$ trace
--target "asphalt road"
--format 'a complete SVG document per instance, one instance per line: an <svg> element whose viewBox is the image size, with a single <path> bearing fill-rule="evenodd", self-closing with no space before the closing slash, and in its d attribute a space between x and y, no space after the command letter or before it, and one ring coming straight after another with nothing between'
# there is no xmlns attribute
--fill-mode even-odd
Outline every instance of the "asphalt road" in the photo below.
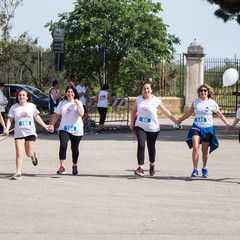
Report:
<svg viewBox="0 0 240 240"><path fill-rule="evenodd" d="M160 119L162 129L157 140L156 173L155 177L150 177L148 173L149 165L146 152L146 176L142 178L135 177L132 172L137 168L136 153L137 145L128 129L122 127L110 130L105 135L85 135L80 145L79 176L71 176L71 152L69 147L66 163L66 173L63 177L55 174L59 166L58 159L58 151L59 143L57 135L40 134L35 145L35 150L39 160L39 165L34 168L30 159L24 156L22 180L14 181L9 179L15 168L15 156L14 141L12 137L0 142L0 186L1 190L0 203L0 240L31 240L79 239L98 240L136 240L186 240L190 239L229 240L240 240L240 146L237 139L238 129L226 134L223 124L215 119L216 130L220 144L220 148L211 154L208 165L209 173L208 179L190 177L192 169L191 152L186 145L185 140L191 120L187 121L181 130L174 130L169 120ZM198 168L201 169L201 160Z"/></svg>

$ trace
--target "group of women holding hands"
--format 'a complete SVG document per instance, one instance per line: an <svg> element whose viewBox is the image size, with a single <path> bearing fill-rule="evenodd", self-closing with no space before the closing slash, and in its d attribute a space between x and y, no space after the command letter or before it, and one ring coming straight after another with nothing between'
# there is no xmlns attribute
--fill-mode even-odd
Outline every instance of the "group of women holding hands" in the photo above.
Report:
<svg viewBox="0 0 240 240"><path fill-rule="evenodd" d="M213 113L217 114L226 126L228 130L232 130L240 120L240 109L238 109L236 117L232 125L229 125L226 119L219 109L219 107L216 102L212 99L213 91L211 87L206 84L202 84L197 90L198 97L193 102L189 110L182 116L178 119L175 118L163 104L161 100L153 95L153 85L151 81L143 83L142 94L137 97L132 109L131 122L131 130L136 136L138 141L137 154L138 167L134 173L139 176L144 176L144 164L145 142L147 142L150 166L149 167L149 172L150 176L154 176L155 172L155 160L156 152L155 145L160 128L158 121L157 111L160 110L171 120L178 126L186 119L194 113L194 118L192 126L188 134L186 141L190 149L192 148L192 155L193 169L190 177L197 177L199 174L198 170L199 152L199 146L202 145L202 158L203 164L202 169L202 177L207 179L208 175L207 163L209 155L207 155L219 146L213 126Z"/></svg>
<svg viewBox="0 0 240 240"><path fill-rule="evenodd" d="M137 154L138 167L133 173L138 176L144 176L145 146L145 142L147 145L150 165L149 170L150 177L155 175L155 166L156 150L155 145L160 129L157 111L161 110L174 124L179 125L194 113L194 117L193 124L189 132L186 140L189 147L193 149L192 154L193 170L190 176L194 177L198 177L199 146L202 145L202 159L203 163L202 170L202 177L207 178L208 176L207 164L208 160L208 154L218 147L218 141L213 126L213 113L217 114L226 126L228 130L232 130L240 120L240 110L238 109L236 117L232 125L228 124L227 120L221 112L217 104L212 98L213 92L210 86L203 84L197 90L198 97L193 102L189 110L177 120L164 105L161 100L153 95L153 83L148 81L143 84L142 90L142 94L138 96L132 107L131 123L130 128L134 135L136 135L138 141ZM59 155L60 166L56 174L65 174L65 164L68 142L71 141L72 159L72 174L77 176L78 172L77 166L79 155L79 145L83 135L83 123L82 118L84 114L83 104L79 100L79 96L74 86L68 86L65 91L64 99L60 102L56 108L48 126L42 120L36 107L31 101L31 96L27 91L23 90L18 91L16 97L16 103L10 108L6 125L0 114L0 122L4 128L4 134L8 135L14 119L14 134L16 154L16 172L10 178L14 180L21 179L22 159L24 149L27 156L30 157L34 166L38 165L38 160L33 149L33 145L37 136L34 122L35 120L45 129L50 132L54 131L54 126L57 121L61 117L58 135L60 140Z"/></svg>

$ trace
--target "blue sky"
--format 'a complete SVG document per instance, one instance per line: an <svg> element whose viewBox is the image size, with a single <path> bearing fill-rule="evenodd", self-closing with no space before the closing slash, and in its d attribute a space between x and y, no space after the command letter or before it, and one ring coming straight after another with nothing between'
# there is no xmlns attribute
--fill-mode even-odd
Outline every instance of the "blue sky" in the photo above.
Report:
<svg viewBox="0 0 240 240"><path fill-rule="evenodd" d="M217 7L216 5L210 5L206 0L161 0L163 10L160 14L166 24L170 25L168 32L177 36L181 39L181 45L174 47L177 49L177 53L185 53L187 48L194 39L197 38L204 48L207 57L215 57L240 58L240 49L239 45L240 33L240 25L234 21L225 23L221 20L216 18L213 14ZM32 38L38 38L39 45L45 48L49 48L52 41L51 33L44 26L45 23L51 20L56 21L58 20L58 13L73 11L75 1L69 0L24 0L24 4L16 10L16 12L13 25L12 36L16 36L27 30Z"/></svg>

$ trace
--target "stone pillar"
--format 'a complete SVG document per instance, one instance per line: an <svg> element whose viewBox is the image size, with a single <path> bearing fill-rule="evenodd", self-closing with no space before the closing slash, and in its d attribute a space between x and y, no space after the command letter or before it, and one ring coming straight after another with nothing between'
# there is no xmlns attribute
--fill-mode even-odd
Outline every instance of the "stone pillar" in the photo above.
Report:
<svg viewBox="0 0 240 240"><path fill-rule="evenodd" d="M205 54L204 55L204 50L200 43L197 39L194 39L194 40L190 45L187 50L187 53L183 54L186 56L186 82L185 97L186 95L185 102L185 106L184 108L186 112L189 108L190 108L193 101L193 99L197 97L197 89L202 83L203 85L204 62L204 58Z"/></svg>

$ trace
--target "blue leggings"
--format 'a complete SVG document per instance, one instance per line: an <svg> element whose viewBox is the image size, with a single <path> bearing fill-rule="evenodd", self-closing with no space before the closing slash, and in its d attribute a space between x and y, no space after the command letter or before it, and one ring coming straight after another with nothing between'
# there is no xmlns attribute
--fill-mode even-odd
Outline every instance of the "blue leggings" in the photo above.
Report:
<svg viewBox="0 0 240 240"><path fill-rule="evenodd" d="M137 156L138 164L140 165L144 165L145 153L145 143L147 140L147 144L148 150L150 164L155 162L156 151L155 146L156 142L159 132L147 132L142 129L143 128L137 127L135 128L138 141Z"/></svg>
<svg viewBox="0 0 240 240"><path fill-rule="evenodd" d="M60 147L59 152L59 159L62 160L66 160L66 155L68 143L69 139L71 143L72 157L72 162L75 164L77 164L79 155L79 145L82 138L82 136L75 136L65 131L61 130L59 132Z"/></svg>

